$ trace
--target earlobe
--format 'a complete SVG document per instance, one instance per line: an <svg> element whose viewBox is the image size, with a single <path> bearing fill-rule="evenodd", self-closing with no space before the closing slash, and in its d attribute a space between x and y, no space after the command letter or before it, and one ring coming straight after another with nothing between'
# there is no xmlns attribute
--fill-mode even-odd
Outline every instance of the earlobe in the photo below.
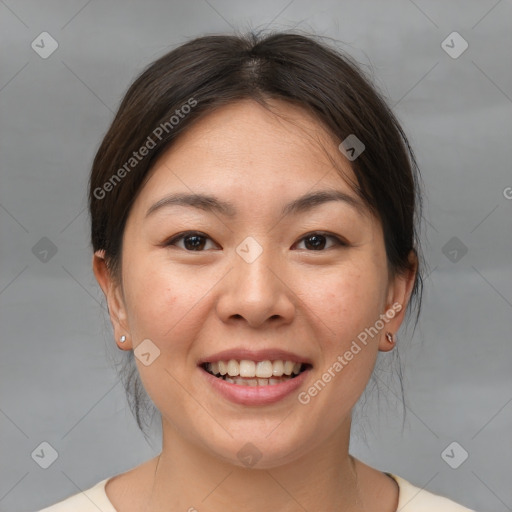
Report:
<svg viewBox="0 0 512 512"><path fill-rule="evenodd" d="M92 260L92 265L94 274L106 298L109 315L114 331L114 339L119 340L129 332L129 330L123 296L120 284L118 284L112 275L106 263L104 250L94 252Z"/></svg>
<svg viewBox="0 0 512 512"><path fill-rule="evenodd" d="M386 325L385 336L382 337L379 349L383 351L388 351L392 349L396 340L396 334L405 318L405 314L414 286L418 269L418 260L416 251L412 250L409 255L409 268L401 274L395 276L389 291L387 306L387 312L392 314L392 317ZM390 342L390 338L387 333L390 333L393 343Z"/></svg>

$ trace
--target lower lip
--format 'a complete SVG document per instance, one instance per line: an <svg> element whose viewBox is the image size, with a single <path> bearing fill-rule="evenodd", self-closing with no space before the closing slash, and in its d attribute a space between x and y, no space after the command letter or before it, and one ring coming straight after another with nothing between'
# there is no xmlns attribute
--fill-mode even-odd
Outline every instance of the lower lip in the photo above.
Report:
<svg viewBox="0 0 512 512"><path fill-rule="evenodd" d="M203 369L199 367L199 371L204 375L208 383L225 398L235 403L242 405L265 405L275 403L290 395L300 387L308 377L310 367L296 376L296 377L274 385L258 386L239 385L227 382L210 374Z"/></svg>

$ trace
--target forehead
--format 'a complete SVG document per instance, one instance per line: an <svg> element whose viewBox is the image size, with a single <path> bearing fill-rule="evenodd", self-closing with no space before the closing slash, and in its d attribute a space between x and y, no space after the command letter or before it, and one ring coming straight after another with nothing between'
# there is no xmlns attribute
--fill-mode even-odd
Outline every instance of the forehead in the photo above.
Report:
<svg viewBox="0 0 512 512"><path fill-rule="evenodd" d="M192 124L157 161L150 172L140 198L144 205L162 195L169 189L192 193L214 192L218 195L243 200L251 196L263 201L268 200L285 202L287 197L304 194L314 188L334 188L356 197L352 187L356 182L349 162L338 150L338 143L330 133L310 114L305 110L281 101L269 101L270 110L252 100L243 100L216 109Z"/></svg>

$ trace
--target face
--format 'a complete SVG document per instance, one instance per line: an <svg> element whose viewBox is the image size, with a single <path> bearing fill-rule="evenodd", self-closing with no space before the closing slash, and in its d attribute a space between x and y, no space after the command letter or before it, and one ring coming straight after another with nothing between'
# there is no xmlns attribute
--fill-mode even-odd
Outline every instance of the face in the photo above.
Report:
<svg viewBox="0 0 512 512"><path fill-rule="evenodd" d="M382 229L348 184L355 179L348 162L319 124L298 108L275 102L280 118L249 99L221 108L195 124L155 164L128 217L123 240L122 283L118 288L100 268L102 260L96 254L95 273L107 295L117 340L123 333L129 338L125 345L146 356L135 358L143 384L162 415L164 425L185 442L220 459L242 466L239 451L250 442L262 455L258 467L271 467L295 460L345 430L352 409L368 382L379 350L388 350L384 332L396 332L404 315L395 304L406 305L413 278L392 278L388 272ZM196 195L195 205L169 199L175 194ZM300 201L304 196L322 192L326 195L316 201ZM202 193L216 201L196 201ZM228 371L227 379L209 374L207 370L217 374ZM334 166L329 156L336 161L343 175Z"/></svg>

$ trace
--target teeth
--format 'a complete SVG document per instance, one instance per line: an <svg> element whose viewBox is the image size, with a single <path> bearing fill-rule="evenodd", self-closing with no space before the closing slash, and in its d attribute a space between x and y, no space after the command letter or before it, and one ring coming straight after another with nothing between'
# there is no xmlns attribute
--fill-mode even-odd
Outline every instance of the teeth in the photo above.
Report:
<svg viewBox="0 0 512 512"><path fill-rule="evenodd" d="M232 377L225 376L224 378L220 377L227 382L239 385L246 386L259 386L276 385L291 379L292 377L285 376L278 378L267 378L269 379L261 378L257 378L251 379L240 377Z"/></svg>
<svg viewBox="0 0 512 512"><path fill-rule="evenodd" d="M284 367L283 371L285 375L291 375L292 372L294 367L294 363L291 361L287 361L284 363Z"/></svg>
<svg viewBox="0 0 512 512"><path fill-rule="evenodd" d="M230 360L227 364L227 372L230 377L237 376L240 374L240 368L239 363L235 360Z"/></svg>
<svg viewBox="0 0 512 512"><path fill-rule="evenodd" d="M223 361L219 361L218 364L218 373L220 373L222 375L226 375L227 371L227 364Z"/></svg>
<svg viewBox="0 0 512 512"><path fill-rule="evenodd" d="M257 363L256 368L256 376L259 378L267 378L272 377L273 373L273 366L272 362L267 360L268 361L262 361Z"/></svg>
<svg viewBox="0 0 512 512"><path fill-rule="evenodd" d="M255 377L256 375L256 365L254 361L245 360L241 360L240 363L240 376L243 377Z"/></svg>
<svg viewBox="0 0 512 512"><path fill-rule="evenodd" d="M232 359L228 361L219 361L211 363L207 363L206 368L210 373L217 376L221 376L228 382L234 382L243 385L255 386L258 385L274 385L288 379L288 377L298 375L303 365L298 362L278 360L274 361L266 360L257 362L249 360L236 360Z"/></svg>
<svg viewBox="0 0 512 512"><path fill-rule="evenodd" d="M284 362L280 360L278 360L273 362L273 368L272 375L278 377L283 375L284 371Z"/></svg>
<svg viewBox="0 0 512 512"><path fill-rule="evenodd" d="M233 383L234 383L238 385L253 386L258 386L258 380L256 379L245 379L240 377L236 377L232 379Z"/></svg>

